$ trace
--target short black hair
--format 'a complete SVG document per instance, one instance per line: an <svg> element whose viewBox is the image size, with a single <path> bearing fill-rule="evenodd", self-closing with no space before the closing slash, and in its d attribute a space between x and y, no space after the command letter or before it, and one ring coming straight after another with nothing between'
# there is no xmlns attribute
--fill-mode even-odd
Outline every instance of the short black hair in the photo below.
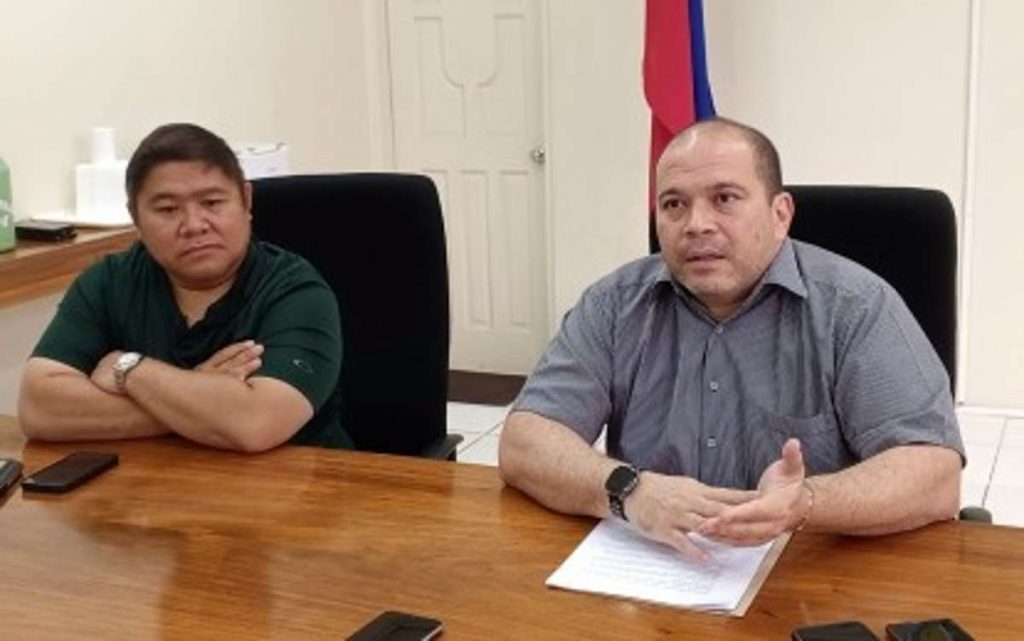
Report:
<svg viewBox="0 0 1024 641"><path fill-rule="evenodd" d="M172 123L160 126L142 140L128 163L125 180L129 211L135 217L137 197L148 174L157 166L166 162L179 161L200 161L219 169L244 192L245 177L236 155L222 138L198 125L187 123Z"/></svg>
<svg viewBox="0 0 1024 641"><path fill-rule="evenodd" d="M766 189L768 197L772 198L784 190L781 165L777 150L772 141L764 134L755 128L731 119L716 116L695 122L675 136L669 146L677 140L696 130L704 128L720 127L738 132L747 142L753 151L756 171Z"/></svg>

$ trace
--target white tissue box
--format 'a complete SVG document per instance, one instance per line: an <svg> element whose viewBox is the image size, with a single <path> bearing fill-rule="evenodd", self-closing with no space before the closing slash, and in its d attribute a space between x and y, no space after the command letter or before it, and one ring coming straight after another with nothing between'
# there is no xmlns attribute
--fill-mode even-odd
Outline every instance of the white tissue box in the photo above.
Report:
<svg viewBox="0 0 1024 641"><path fill-rule="evenodd" d="M76 166L76 196L75 219L79 224L120 225L132 224L131 218L126 206L125 185L125 173L127 161L115 161L99 164L84 164Z"/></svg>
<svg viewBox="0 0 1024 641"><path fill-rule="evenodd" d="M237 156L247 181L267 177L289 175L289 163L288 148L285 143L235 143L231 145Z"/></svg>

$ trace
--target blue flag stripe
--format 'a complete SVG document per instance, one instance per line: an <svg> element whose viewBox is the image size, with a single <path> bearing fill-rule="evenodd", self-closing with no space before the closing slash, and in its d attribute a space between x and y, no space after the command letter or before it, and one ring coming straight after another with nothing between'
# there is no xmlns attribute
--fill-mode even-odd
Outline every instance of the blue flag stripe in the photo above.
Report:
<svg viewBox="0 0 1024 641"><path fill-rule="evenodd" d="M693 92L695 103L695 115L698 120L709 118L716 115L708 74L706 58L704 25L702 0L689 0L689 10L691 38L690 42L692 66Z"/></svg>

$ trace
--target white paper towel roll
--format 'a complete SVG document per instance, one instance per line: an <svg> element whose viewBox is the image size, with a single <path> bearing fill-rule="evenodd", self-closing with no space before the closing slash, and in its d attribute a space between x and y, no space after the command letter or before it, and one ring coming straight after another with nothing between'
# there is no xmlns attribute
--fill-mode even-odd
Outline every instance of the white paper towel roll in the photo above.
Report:
<svg viewBox="0 0 1024 641"><path fill-rule="evenodd" d="M93 127L91 131L91 163L77 165L75 173L76 181L76 201L75 216L77 224L86 225L112 226L131 224L131 218L126 206L126 197L124 184L127 161L116 159L114 140L114 129L110 127Z"/></svg>
<svg viewBox="0 0 1024 641"><path fill-rule="evenodd" d="M115 148L114 131L113 127L94 127L91 131L91 160L92 164L100 165L114 162L116 158Z"/></svg>

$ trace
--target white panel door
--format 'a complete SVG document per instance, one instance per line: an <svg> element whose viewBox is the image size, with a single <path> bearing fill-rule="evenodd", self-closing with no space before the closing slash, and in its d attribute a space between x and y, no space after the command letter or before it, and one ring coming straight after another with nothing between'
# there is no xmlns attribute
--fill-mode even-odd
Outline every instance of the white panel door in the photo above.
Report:
<svg viewBox="0 0 1024 641"><path fill-rule="evenodd" d="M388 26L396 169L431 175L439 191L446 221L452 302L452 369L518 374L532 370L548 338L548 289L542 155L535 152L543 146L540 17L537 0L388 0Z"/></svg>

